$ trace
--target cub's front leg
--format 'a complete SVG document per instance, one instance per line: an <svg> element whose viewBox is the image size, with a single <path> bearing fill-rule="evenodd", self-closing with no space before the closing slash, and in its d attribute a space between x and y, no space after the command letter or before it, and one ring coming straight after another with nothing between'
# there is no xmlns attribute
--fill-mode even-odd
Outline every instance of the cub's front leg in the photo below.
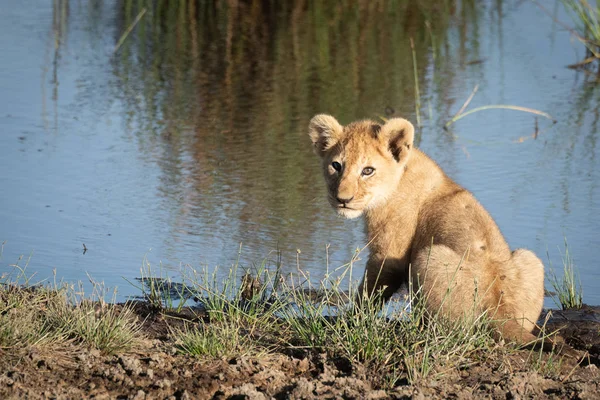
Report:
<svg viewBox="0 0 600 400"><path fill-rule="evenodd" d="M384 257L371 256L368 260L363 278L358 289L358 296L359 302L362 297L375 295L382 296L378 299L383 302L387 301L402 285L407 282L408 277L408 273L406 265L408 260L404 259L382 258Z"/></svg>

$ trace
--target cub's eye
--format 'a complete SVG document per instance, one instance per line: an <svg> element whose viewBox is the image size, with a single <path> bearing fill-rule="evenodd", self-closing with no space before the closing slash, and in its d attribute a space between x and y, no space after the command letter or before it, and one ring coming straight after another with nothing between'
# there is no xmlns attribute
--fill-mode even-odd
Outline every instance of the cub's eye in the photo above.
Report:
<svg viewBox="0 0 600 400"><path fill-rule="evenodd" d="M372 175L375 170L374 168L370 167L365 167L362 171L362 175L364 176L368 176Z"/></svg>
<svg viewBox="0 0 600 400"><path fill-rule="evenodd" d="M335 169L333 170L335 170L339 172L340 170L341 172L342 167L340 163L335 161L330 165Z"/></svg>

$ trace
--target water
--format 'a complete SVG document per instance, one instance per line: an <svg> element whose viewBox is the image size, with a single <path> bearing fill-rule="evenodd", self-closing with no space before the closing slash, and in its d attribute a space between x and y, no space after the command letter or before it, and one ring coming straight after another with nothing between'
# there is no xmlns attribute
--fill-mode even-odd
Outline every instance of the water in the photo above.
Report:
<svg viewBox="0 0 600 400"><path fill-rule="evenodd" d="M150 3L124 1L27 1L0 9L0 47L4 53L0 75L0 242L4 241L0 273L11 271L16 260L39 280L49 278L70 281L93 279L118 287L122 297L139 293L129 282L138 277L144 260L175 279L181 266L230 266L239 258L242 268L259 264L280 248L286 273L295 271L298 263L316 279L350 259L355 250L366 245L361 221L339 220L327 204L319 164L306 133L311 115L323 112L334 114L342 123L392 114L404 116L416 122L414 77L410 38L414 38L421 104L420 148L430 154L453 178L473 192L494 217L512 247L526 247L535 251L548 266L560 270L565 237L580 274L586 303L600 304L600 279L595 255L600 244L600 167L597 152L599 90L590 76L565 67L584 58L584 47L531 2L507 1L419 2L419 7L401 1L281 2L232 1ZM457 112L477 84L479 88L468 108L492 104L513 104L551 113L557 123L526 113L508 110L481 111L456 122L447 133L441 127ZM144 6L148 11L115 53L116 43ZM561 21L572 23L558 2L545 5ZM356 267L361 271L366 253Z"/></svg>

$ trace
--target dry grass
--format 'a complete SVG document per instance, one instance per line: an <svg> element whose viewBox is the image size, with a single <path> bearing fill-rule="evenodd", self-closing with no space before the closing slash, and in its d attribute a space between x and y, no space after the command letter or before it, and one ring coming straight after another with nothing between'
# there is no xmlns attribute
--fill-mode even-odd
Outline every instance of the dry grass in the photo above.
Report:
<svg viewBox="0 0 600 400"><path fill-rule="evenodd" d="M33 346L44 347L67 345L71 343L77 343L109 353L128 351L141 337L139 323L128 306L116 307L97 295L87 298L72 287L66 286L31 285L22 270L16 279L4 278L0 283L0 347L5 348L26 349ZM101 288L95 287L95 293L102 293Z"/></svg>

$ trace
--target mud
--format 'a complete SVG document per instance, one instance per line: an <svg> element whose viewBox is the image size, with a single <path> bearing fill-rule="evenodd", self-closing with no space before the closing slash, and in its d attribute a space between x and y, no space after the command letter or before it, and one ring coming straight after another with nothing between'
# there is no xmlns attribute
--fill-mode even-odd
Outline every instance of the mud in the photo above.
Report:
<svg viewBox="0 0 600 400"><path fill-rule="evenodd" d="M583 311L555 312L546 326L560 329L565 341L582 355L578 359L564 358L559 362L556 355L521 350L501 360L483 356L466 367L445 371L411 385L406 379L384 388L377 373L345 359L331 359L324 354L305 349L296 349L257 357L243 356L228 359L206 360L178 354L169 335L169 325L199 322L202 317L188 311L167 314L157 312L143 303L136 303L136 312L144 322L145 341L137 350L126 354L109 355L75 346L51 349L31 349L26 352L8 349L0 349L0 399L29 398L162 399L300 399L323 398L359 399L491 398L495 399L552 398L600 398L599 348L600 343L598 307L586 307Z"/></svg>

